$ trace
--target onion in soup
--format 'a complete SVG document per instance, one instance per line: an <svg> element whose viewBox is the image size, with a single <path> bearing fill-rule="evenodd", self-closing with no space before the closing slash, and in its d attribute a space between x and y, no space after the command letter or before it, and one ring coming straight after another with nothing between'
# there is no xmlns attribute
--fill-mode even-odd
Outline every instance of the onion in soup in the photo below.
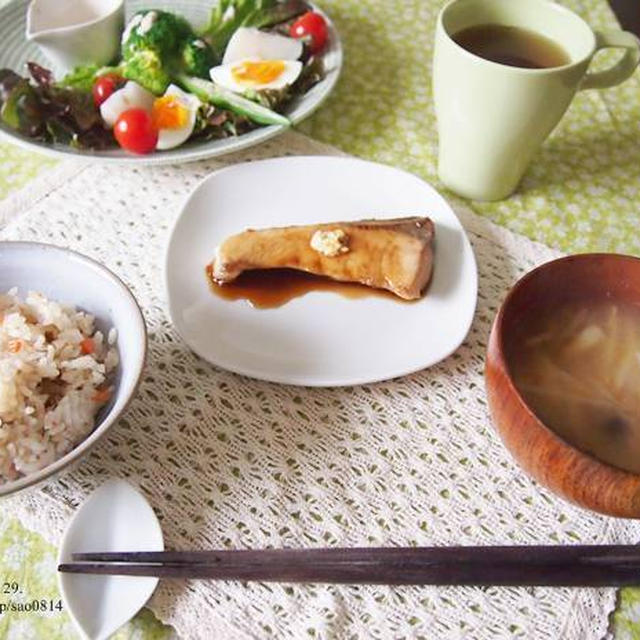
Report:
<svg viewBox="0 0 640 640"><path fill-rule="evenodd" d="M536 320L535 328L519 341L519 348L510 354L509 364L515 385L528 405L542 422L571 444L605 462L625 470L640 473L640 309L634 306L604 301L600 303L570 303Z"/></svg>

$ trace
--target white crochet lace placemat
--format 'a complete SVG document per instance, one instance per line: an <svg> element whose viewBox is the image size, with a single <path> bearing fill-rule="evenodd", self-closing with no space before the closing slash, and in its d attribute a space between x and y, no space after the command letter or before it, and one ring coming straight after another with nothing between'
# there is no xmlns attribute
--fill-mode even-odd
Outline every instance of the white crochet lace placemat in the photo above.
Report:
<svg viewBox="0 0 640 640"><path fill-rule="evenodd" d="M352 388L304 389L255 381L214 368L191 353L176 334L168 318L162 279L163 254L168 232L187 194L211 171L225 164L276 155L339 153L293 132L262 146L224 159L180 166L135 169L65 163L30 190L12 198L0 207L1 239L35 240L71 247L101 261L127 281L143 309L149 329L150 356L140 391L123 419L78 467L48 486L4 501L2 508L55 543L75 507L108 477L124 477L142 489L161 520L168 548L185 549L385 545L630 543L638 539L640 524L597 516L562 501L526 477L506 452L488 418L483 379L483 363L490 323L506 291L522 273L558 254L460 208L460 216L474 246L480 277L478 308L470 334L457 352L439 365L402 379ZM604 636L615 597L614 589L466 588L300 585L163 580L149 606L185 638L479 638L595 639Z"/></svg>

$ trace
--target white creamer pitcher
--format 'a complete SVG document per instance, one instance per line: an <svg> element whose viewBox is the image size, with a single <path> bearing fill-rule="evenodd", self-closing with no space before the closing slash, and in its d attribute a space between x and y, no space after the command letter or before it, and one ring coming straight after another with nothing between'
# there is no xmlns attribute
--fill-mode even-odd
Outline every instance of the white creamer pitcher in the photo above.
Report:
<svg viewBox="0 0 640 640"><path fill-rule="evenodd" d="M28 7L26 27L26 38L37 43L44 54L56 69L67 71L77 66L94 63L100 65L108 64L116 58L119 51L121 34L124 26L124 0L33 0Z"/></svg>

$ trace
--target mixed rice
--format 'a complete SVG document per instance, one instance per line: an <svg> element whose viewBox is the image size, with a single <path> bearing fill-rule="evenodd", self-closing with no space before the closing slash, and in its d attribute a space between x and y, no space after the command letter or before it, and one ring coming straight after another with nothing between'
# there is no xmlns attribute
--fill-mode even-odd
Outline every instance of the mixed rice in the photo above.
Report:
<svg viewBox="0 0 640 640"><path fill-rule="evenodd" d="M24 301L19 299L15 288L0 296L0 484L34 472L50 464L72 449L93 430L97 411L108 402L113 390L109 385L109 377L118 364L115 329L110 329L107 341L101 332L94 329L94 316L48 299L39 293L29 292Z"/></svg>

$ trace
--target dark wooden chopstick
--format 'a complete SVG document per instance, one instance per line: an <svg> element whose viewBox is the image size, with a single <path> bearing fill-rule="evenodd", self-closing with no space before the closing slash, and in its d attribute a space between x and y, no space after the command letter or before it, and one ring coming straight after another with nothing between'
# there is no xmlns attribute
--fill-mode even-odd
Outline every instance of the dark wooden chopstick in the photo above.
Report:
<svg viewBox="0 0 640 640"><path fill-rule="evenodd" d="M193 551L81 553L73 554L74 563L61 564L58 569L63 572L209 579L370 584L497 585L528 586L623 586L640 584L640 548L633 545L558 546L550 546L359 548Z"/></svg>
<svg viewBox="0 0 640 640"><path fill-rule="evenodd" d="M270 564L276 562L300 562L304 563L325 561L336 562L376 562L381 559L390 560L448 562L454 561L492 564L499 561L535 563L542 564L576 562L585 563L640 562L640 545L575 545L521 546L459 546L425 547L368 547L285 549L271 549L143 552L85 552L71 554L74 561L86 561L140 563L167 562L189 564L211 564L228 566L247 563Z"/></svg>

